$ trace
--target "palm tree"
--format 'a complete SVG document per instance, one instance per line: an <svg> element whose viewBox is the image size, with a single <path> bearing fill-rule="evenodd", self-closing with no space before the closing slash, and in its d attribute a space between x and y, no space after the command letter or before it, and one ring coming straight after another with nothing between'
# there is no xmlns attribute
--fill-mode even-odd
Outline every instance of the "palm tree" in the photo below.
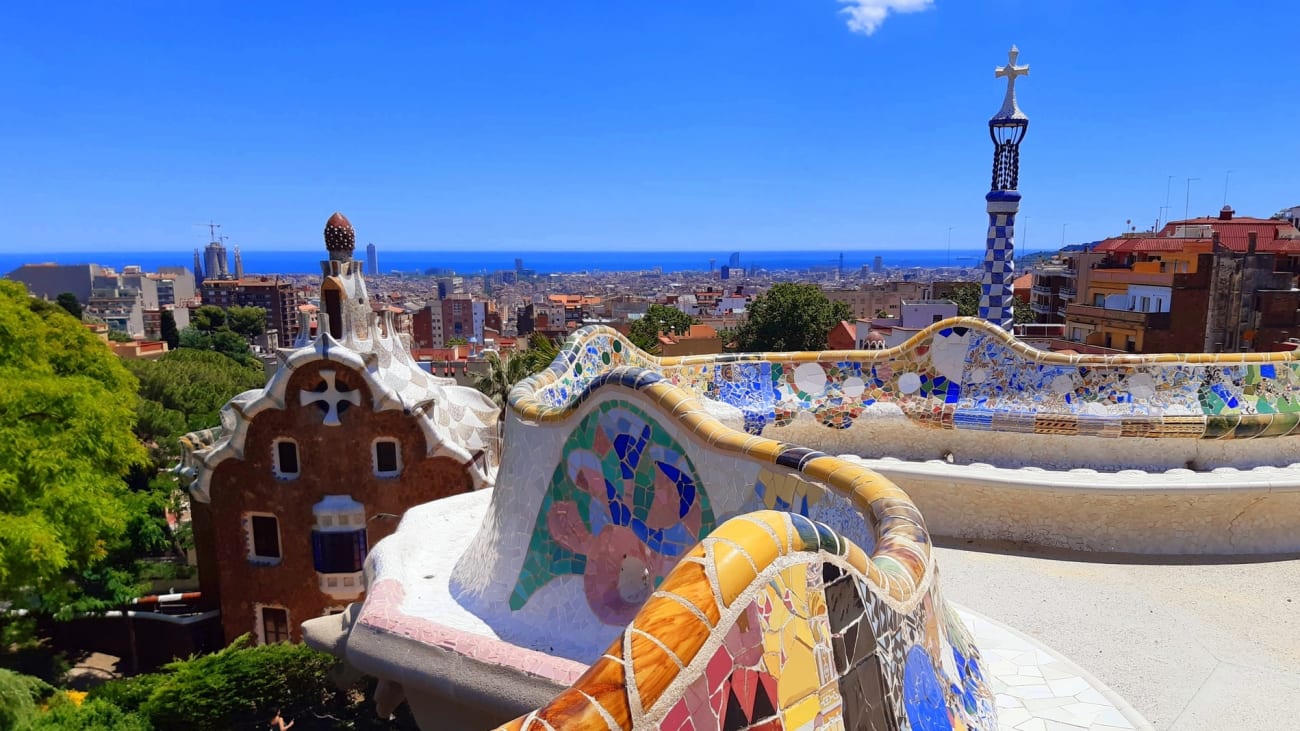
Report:
<svg viewBox="0 0 1300 731"><path fill-rule="evenodd" d="M529 339L528 349L515 357L522 360L526 366L528 376L546 370L559 354L559 345L544 333L538 332L533 332Z"/></svg>
<svg viewBox="0 0 1300 731"><path fill-rule="evenodd" d="M500 419L504 420L509 393L515 384L529 375L525 361L519 357L511 357L503 361L497 353L489 352L486 357L487 371L475 377L474 385L476 389L490 398L500 410Z"/></svg>

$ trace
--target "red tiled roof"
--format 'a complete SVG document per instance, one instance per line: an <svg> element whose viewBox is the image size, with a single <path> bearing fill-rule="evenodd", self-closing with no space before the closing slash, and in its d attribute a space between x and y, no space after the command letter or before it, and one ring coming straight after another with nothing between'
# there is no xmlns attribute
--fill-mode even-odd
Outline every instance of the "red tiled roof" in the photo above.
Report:
<svg viewBox="0 0 1300 731"><path fill-rule="evenodd" d="M1300 232L1287 222L1273 219L1245 218L1234 218L1230 220L1222 220L1218 218L1204 217L1171 222L1158 234L1160 238L1177 239L1177 229L1181 226L1208 226L1219 235L1220 243L1234 251L1245 252L1248 247L1249 232L1256 232L1258 250L1262 252L1277 251L1295 251L1290 242L1300 240Z"/></svg>
<svg viewBox="0 0 1300 731"><path fill-rule="evenodd" d="M1208 243L1210 239L1194 238L1162 238L1149 236L1139 237L1121 237L1106 239L1091 250L1098 253L1154 252L1178 252L1183 250L1186 244L1193 243L1201 244Z"/></svg>

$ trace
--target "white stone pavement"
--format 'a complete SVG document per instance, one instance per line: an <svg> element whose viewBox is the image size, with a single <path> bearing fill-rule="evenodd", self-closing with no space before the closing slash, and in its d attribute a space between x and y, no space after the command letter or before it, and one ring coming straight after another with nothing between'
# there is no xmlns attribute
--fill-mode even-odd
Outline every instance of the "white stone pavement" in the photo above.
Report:
<svg viewBox="0 0 1300 731"><path fill-rule="evenodd" d="M1044 645L1000 623L959 605L954 605L961 618L972 631L985 663L986 679L996 696L1000 731L1147 731L1152 728L1126 703L1084 670Z"/></svg>
<svg viewBox="0 0 1300 731"><path fill-rule="evenodd" d="M1067 553L1022 546L939 542L936 554L945 598L1030 635L1076 663L1106 684L1160 731L1234 731L1294 728L1300 713L1300 560L1293 558L1163 558ZM1044 726L1039 728L1074 729L1069 726Z"/></svg>

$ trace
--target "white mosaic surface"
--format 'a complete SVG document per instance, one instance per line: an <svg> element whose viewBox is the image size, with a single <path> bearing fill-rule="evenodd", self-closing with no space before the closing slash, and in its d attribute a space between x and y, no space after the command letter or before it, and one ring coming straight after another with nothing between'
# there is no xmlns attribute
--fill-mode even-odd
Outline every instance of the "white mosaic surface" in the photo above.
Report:
<svg viewBox="0 0 1300 731"><path fill-rule="evenodd" d="M958 605L951 604L971 631L982 654L989 688L995 693L1000 731L1146 731L1153 727L1107 688L1073 663L1042 645L1001 624Z"/></svg>

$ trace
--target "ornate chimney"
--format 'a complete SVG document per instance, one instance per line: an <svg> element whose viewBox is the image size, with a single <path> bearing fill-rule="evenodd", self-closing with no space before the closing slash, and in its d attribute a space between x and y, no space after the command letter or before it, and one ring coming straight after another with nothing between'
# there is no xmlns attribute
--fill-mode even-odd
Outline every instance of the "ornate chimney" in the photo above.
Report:
<svg viewBox="0 0 1300 731"><path fill-rule="evenodd" d="M344 262L352 260L355 247L355 232L349 220L340 212L335 212L328 220L324 230L325 245L331 261L339 261Z"/></svg>

